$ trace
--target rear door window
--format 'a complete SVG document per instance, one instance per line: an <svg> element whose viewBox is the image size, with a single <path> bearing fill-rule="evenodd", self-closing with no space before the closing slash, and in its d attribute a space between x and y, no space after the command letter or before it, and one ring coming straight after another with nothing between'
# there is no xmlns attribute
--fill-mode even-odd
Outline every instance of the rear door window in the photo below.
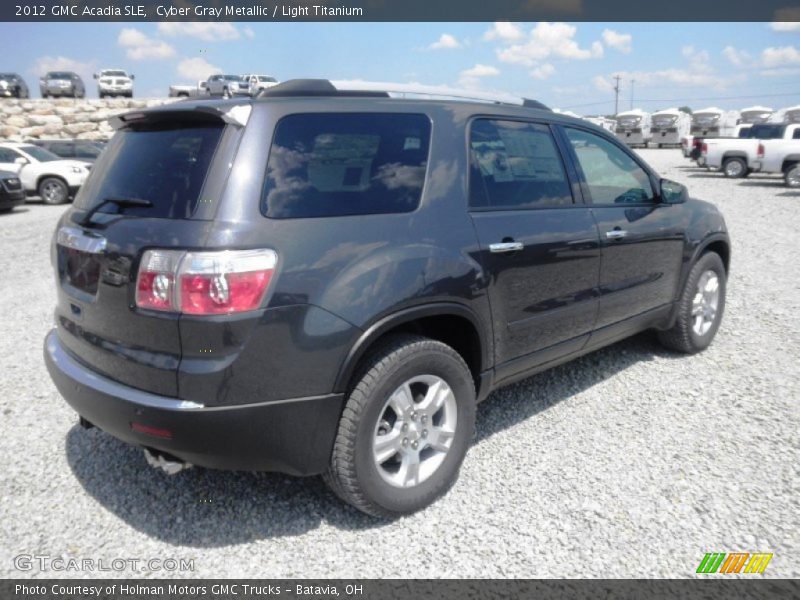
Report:
<svg viewBox="0 0 800 600"><path fill-rule="evenodd" d="M102 169L94 170L75 203L78 208L89 209L102 202L107 203L97 211L158 218L189 218L195 211L208 170L224 129L222 125L193 125L183 128L127 130L117 133L105 151L109 158ZM106 201L110 199L138 199L150 201L153 206L121 208Z"/></svg>
<svg viewBox="0 0 800 600"><path fill-rule="evenodd" d="M430 141L431 125L429 118L422 114L346 113L315 113L292 115L284 118L277 124L269 158L262 200L262 211L267 217L280 219L411 212L417 208L421 197L427 165Z"/></svg>

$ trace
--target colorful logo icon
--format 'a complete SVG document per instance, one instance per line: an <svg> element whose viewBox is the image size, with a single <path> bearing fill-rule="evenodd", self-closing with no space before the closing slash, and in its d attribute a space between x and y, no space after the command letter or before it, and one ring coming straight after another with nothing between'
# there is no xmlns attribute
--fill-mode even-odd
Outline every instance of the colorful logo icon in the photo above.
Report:
<svg viewBox="0 0 800 600"><path fill-rule="evenodd" d="M696 571L697 573L708 574L719 573L723 574L742 573L762 574L773 557L773 553L706 553Z"/></svg>

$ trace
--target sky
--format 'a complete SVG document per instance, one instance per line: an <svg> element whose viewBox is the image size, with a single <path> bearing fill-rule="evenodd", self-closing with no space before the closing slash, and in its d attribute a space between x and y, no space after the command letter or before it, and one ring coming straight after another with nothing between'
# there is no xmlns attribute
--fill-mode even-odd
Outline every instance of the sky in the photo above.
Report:
<svg viewBox="0 0 800 600"><path fill-rule="evenodd" d="M697 109L713 105L732 110L758 104L777 108L800 104L800 23L291 23L187 23L0 23L0 71L20 72L38 98L38 76L49 70L74 70L84 78L90 97L97 95L91 74L100 68L123 68L135 74L136 96L165 96L170 83L193 83L215 72L266 74L282 80L301 77L416 83L510 93L539 100L550 106L586 115L614 113L613 76L620 75L620 111L635 107L650 111L684 105Z"/></svg>

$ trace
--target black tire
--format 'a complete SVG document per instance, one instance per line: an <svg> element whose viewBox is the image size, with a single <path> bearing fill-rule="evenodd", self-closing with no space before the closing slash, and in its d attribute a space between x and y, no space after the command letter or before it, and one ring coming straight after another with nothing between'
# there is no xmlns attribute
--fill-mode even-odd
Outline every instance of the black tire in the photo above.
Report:
<svg viewBox="0 0 800 600"><path fill-rule="evenodd" d="M103 99L105 98L105 94L101 92L98 95L99 99Z"/></svg>
<svg viewBox="0 0 800 600"><path fill-rule="evenodd" d="M58 205L68 202L69 190L65 181L58 177L46 177L40 181L37 191L43 202L49 205Z"/></svg>
<svg viewBox="0 0 800 600"><path fill-rule="evenodd" d="M382 518L392 518L413 513L428 506L448 491L456 479L473 434L475 418L475 391L472 376L462 357L450 347L438 341L416 335L400 335L390 339L369 356L356 376L356 382L349 394L341 419L329 467L323 478L337 496L365 513ZM426 479L410 487L396 487L383 479L373 458L372 444L379 421L384 415L384 408L391 394L408 380L422 375L433 375L442 379L449 385L455 399L456 426L452 442L441 464Z"/></svg>
<svg viewBox="0 0 800 600"><path fill-rule="evenodd" d="M786 168L784 175L784 182L785 186L794 189L800 188L800 163L796 163Z"/></svg>
<svg viewBox="0 0 800 600"><path fill-rule="evenodd" d="M725 176L729 178L742 178L746 176L748 168L745 159L738 157L731 157L724 160L722 164L722 170Z"/></svg>
<svg viewBox="0 0 800 600"><path fill-rule="evenodd" d="M222 98L225 99L229 99L231 96L230 92L228 88L229 87L224 87L222 93Z"/></svg>
<svg viewBox="0 0 800 600"><path fill-rule="evenodd" d="M714 338L724 314L727 276L723 262L719 255L714 252L707 252L701 256L691 269L678 302L676 322L669 330L658 332L659 342L668 349L688 354L692 354L702 351L710 345ZM714 320L708 331L701 335L694 330L692 312L694 299L697 292L697 287L701 277L706 271L712 271L716 274L719 286L719 299Z"/></svg>

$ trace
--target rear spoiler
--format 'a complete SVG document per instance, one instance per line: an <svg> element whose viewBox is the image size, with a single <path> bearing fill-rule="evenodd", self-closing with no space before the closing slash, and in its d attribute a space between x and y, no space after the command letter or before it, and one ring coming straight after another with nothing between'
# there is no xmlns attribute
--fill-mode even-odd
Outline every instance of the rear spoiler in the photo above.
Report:
<svg viewBox="0 0 800 600"><path fill-rule="evenodd" d="M114 130L122 130L134 127L139 124L152 124L179 121L187 122L210 123L221 121L227 124L239 127L244 127L249 119L252 108L250 102L234 104L214 102L216 103L198 104L191 107L178 103L167 108L161 108L154 110L127 112L110 118L108 122Z"/></svg>

